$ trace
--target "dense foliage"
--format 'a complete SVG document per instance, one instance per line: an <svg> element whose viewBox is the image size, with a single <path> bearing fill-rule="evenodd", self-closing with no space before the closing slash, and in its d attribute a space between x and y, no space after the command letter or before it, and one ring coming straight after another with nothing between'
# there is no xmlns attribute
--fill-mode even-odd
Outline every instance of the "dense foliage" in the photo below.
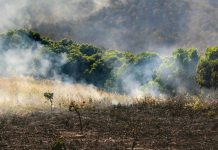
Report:
<svg viewBox="0 0 218 150"><path fill-rule="evenodd" d="M196 49L178 49L173 52L172 56L166 57L160 57L157 53L149 52L143 52L136 54L130 52L118 50L106 50L102 48L98 48L89 44L78 43L74 41L65 39L58 41L53 41L46 37L43 37L39 34L29 30L14 30L0 35L0 51L2 53L11 49L16 49L19 54L19 49L29 49L32 51L40 51L41 55L50 61L52 66L45 75L39 77L50 77L54 75L54 73L71 80L75 82L83 82L113 91L124 92L128 92L129 88L142 87L154 87L163 92L173 94L188 92L196 93L199 85L202 87L213 88L217 88L218 84L218 47L213 47L206 49L205 57L199 56ZM61 63L62 55L64 55L65 59L64 63ZM41 65L37 65L36 60L33 61L36 67Z"/></svg>
<svg viewBox="0 0 218 150"><path fill-rule="evenodd" d="M218 47L209 47L211 48L207 48L205 53L205 57L202 57L199 64L198 65L196 77L196 79L200 86L206 87L209 88L215 88L215 90L218 86Z"/></svg>

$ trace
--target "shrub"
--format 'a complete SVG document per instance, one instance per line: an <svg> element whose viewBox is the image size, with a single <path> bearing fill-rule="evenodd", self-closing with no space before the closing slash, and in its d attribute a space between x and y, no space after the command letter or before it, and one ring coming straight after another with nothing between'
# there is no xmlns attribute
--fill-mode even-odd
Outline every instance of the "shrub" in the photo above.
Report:
<svg viewBox="0 0 218 150"><path fill-rule="evenodd" d="M45 94L44 92L44 97L50 102L51 112L52 112L53 103L53 99L54 93L52 93L46 92Z"/></svg>
<svg viewBox="0 0 218 150"><path fill-rule="evenodd" d="M72 101L69 106L69 111L74 111L71 109L75 109L74 110L78 116L80 124L80 132L83 133L83 126L81 116L80 109L84 106L85 102L82 103L82 105L76 104L75 101Z"/></svg>
<svg viewBox="0 0 218 150"><path fill-rule="evenodd" d="M52 148L50 149L55 150L66 150L66 148L65 143L63 139L59 139L52 144Z"/></svg>

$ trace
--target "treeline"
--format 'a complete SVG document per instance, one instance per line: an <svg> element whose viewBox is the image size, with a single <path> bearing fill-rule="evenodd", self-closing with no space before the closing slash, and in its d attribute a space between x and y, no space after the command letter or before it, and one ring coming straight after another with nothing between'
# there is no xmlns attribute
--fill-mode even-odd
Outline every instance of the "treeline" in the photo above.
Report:
<svg viewBox="0 0 218 150"><path fill-rule="evenodd" d="M157 90L165 93L174 95L174 94L187 92L194 93L198 92L199 87L214 88L218 88L218 47L210 47L205 50L205 55L200 55L196 49L183 49L181 48L174 51L171 56L165 57L161 57L159 54L151 52L143 52L136 54L130 52L118 50L106 50L103 48L99 48L89 44L78 43L74 41L65 39L58 41L53 41L48 38L43 37L39 34L29 30L14 30L0 35L0 51L2 53L11 49L17 49L17 53L19 53L19 49L28 49L41 51L42 55L46 56L45 58L49 60L54 67L50 67L47 74L41 77L47 78L51 77L53 72L76 82L85 82L110 91L123 92L128 92L129 88L140 88L153 91ZM66 61L57 68L60 59L63 54L66 56Z"/></svg>

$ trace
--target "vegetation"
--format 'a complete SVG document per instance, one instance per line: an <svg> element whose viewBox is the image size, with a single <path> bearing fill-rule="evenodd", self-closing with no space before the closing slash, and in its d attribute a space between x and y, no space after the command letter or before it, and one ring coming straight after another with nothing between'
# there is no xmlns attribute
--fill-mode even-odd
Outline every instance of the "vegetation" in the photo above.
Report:
<svg viewBox="0 0 218 150"><path fill-rule="evenodd" d="M81 116L80 109L79 111L80 107L83 107L81 106L80 106L73 101L72 101L69 106L69 111L72 111L72 107L73 108L78 116L80 124L80 131L83 135L83 126ZM84 101L83 105L85 103Z"/></svg>
<svg viewBox="0 0 218 150"><path fill-rule="evenodd" d="M51 112L52 112L53 103L53 99L54 93L52 93L46 92L45 94L44 92L44 97L50 102Z"/></svg>
<svg viewBox="0 0 218 150"><path fill-rule="evenodd" d="M196 77L196 79L200 86L210 88L214 88L215 90L218 86L218 47L209 47L211 48L207 48L205 53L205 57L202 57L199 64L198 65Z"/></svg>
<svg viewBox="0 0 218 150"><path fill-rule="evenodd" d="M51 148L51 150L66 150L66 147L63 139L58 139L58 140L54 142Z"/></svg>
<svg viewBox="0 0 218 150"><path fill-rule="evenodd" d="M102 48L98 48L89 44L78 43L74 41L65 39L58 41L53 41L46 37L43 37L38 33L28 30L24 30L14 30L10 31L5 34L0 35L1 43L1 51L6 51L10 49L28 48L34 51L38 50L50 61L53 66L50 67L48 73L44 76L39 76L48 78L52 76L53 71L62 76L66 76L76 82L84 82L111 91L119 92L123 93L128 92L126 82L133 81L141 87L150 87L154 86L161 92L173 95L180 93L184 93L188 91L195 94L198 92L197 86L209 88L217 88L218 84L218 47L211 47L206 49L205 56L200 56L196 49L176 49L172 54L172 56L164 57L159 56L157 53L149 52L143 52L136 54L130 52L118 50L106 50ZM61 55L66 55L66 63L60 64ZM38 48L36 43L40 43L43 47Z"/></svg>
<svg viewBox="0 0 218 150"><path fill-rule="evenodd" d="M178 93L179 89L179 88L183 87L186 91L190 91L190 93L195 93L196 85L195 77L196 73L196 65L197 67L199 57L196 49L178 49L173 52L173 56L171 57L165 58L164 57L163 62L160 66L157 71L156 77L156 81L161 85L161 89L163 92L167 92L172 94L174 95Z"/></svg>

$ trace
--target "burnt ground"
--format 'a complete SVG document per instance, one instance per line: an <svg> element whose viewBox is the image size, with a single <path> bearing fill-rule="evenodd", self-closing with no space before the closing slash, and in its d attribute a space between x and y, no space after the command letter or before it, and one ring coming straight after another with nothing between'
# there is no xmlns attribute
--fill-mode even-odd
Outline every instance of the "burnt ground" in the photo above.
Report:
<svg viewBox="0 0 218 150"><path fill-rule="evenodd" d="M52 149L52 147L58 149L58 144L62 145L62 149L66 148L71 150L75 149L129 149L133 148L138 149L199 149L218 149L218 107L217 103L210 106L210 108L197 108L187 107L183 104L171 102L170 103L160 104L150 104L144 103L136 105L126 106L113 106L106 108L99 109L95 108L86 108L80 110L83 124L83 133L80 132L80 126L78 117L75 112L63 111L56 111L51 114L50 112L40 111L24 115L6 114L0 116L0 149L6 150L11 149L25 149L29 150L36 149Z"/></svg>

